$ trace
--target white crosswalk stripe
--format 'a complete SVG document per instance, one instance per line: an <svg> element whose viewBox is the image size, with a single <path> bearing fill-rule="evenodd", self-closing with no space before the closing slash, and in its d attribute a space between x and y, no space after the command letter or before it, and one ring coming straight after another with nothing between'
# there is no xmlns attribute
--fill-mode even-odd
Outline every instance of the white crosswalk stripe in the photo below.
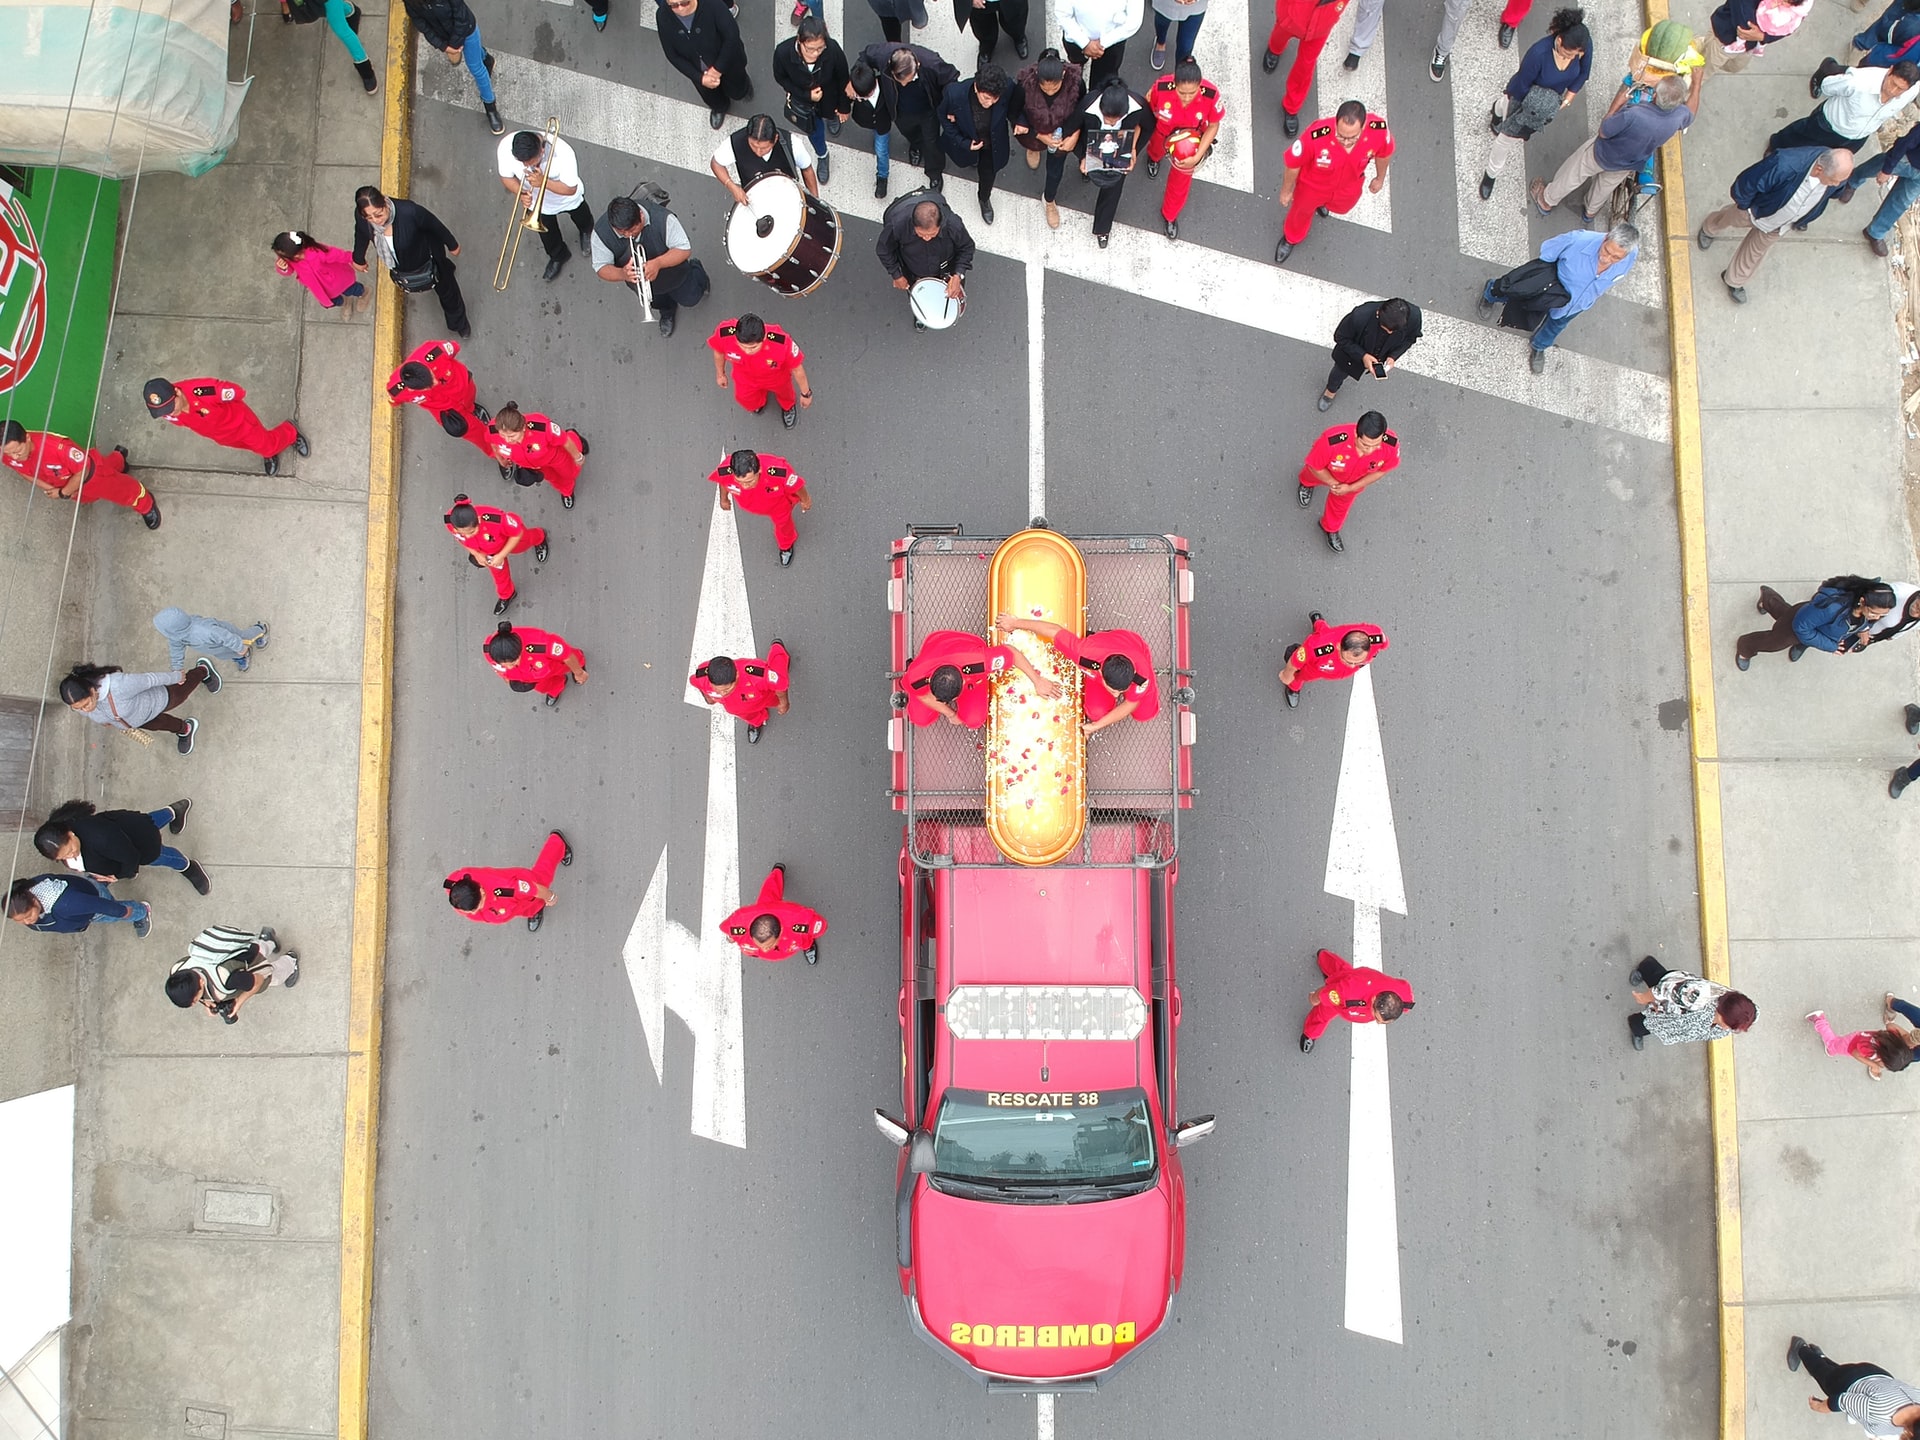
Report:
<svg viewBox="0 0 1920 1440"><path fill-rule="evenodd" d="M1261 125L1273 123L1254 106L1248 0L1211 0L1193 53L1205 77L1218 87L1226 104L1226 119L1218 133L1211 156L1199 172L1207 182L1250 194L1254 192L1253 140ZM1142 27L1143 43L1149 51L1152 43L1151 4ZM1176 30L1169 28L1167 74L1172 71Z"/></svg>
<svg viewBox="0 0 1920 1440"><path fill-rule="evenodd" d="M1388 10L1379 36L1353 72L1343 68L1358 11L1358 5L1349 5L1328 39L1316 65L1316 90L1301 117L1303 128L1314 119L1332 115L1345 100L1357 99L1371 112L1385 116L1391 129L1393 118L1386 104L1386 58L1389 51L1389 24L1395 12ZM1386 182L1377 194L1365 187L1355 208L1337 220L1391 233L1392 166ZM1273 78L1277 85L1285 78L1286 65ZM1277 93L1272 108L1277 121L1279 108ZM1324 218L1317 225L1330 223Z"/></svg>
<svg viewBox="0 0 1920 1440"><path fill-rule="evenodd" d="M1504 271L1530 259L1526 157L1508 163L1490 200L1482 201L1478 192L1492 138L1488 122L1489 108L1513 74L1522 54L1518 40L1513 50L1501 50L1482 35L1463 28L1449 59L1460 252L1492 262ZM1584 113L1577 101L1555 120L1555 126L1575 127Z"/></svg>

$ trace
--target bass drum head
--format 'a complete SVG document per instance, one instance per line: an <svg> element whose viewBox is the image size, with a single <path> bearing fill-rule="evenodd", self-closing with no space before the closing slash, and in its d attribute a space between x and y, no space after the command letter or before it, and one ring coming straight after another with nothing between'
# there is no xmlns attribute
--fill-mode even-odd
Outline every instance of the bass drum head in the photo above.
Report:
<svg viewBox="0 0 1920 1440"><path fill-rule="evenodd" d="M965 294L957 298L949 297L946 290L946 281L934 278L917 280L909 289L910 307L916 319L927 328L936 330L950 328L965 313Z"/></svg>
<svg viewBox="0 0 1920 1440"><path fill-rule="evenodd" d="M747 189L749 205L735 207L728 219L726 238L729 259L741 272L757 276L772 270L786 259L803 230L804 196L800 186L784 175L765 175ZM762 219L771 219L772 224L766 235L757 234Z"/></svg>

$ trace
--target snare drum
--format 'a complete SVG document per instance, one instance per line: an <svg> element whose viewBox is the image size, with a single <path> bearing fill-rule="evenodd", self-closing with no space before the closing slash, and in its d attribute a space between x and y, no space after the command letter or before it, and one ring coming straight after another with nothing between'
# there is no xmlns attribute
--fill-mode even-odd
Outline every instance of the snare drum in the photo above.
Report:
<svg viewBox="0 0 1920 1440"><path fill-rule="evenodd" d="M936 278L925 278L914 282L909 291L910 308L916 320L929 329L938 330L952 327L965 312L965 291L957 298L947 295L946 281Z"/></svg>
<svg viewBox="0 0 1920 1440"><path fill-rule="evenodd" d="M729 258L736 268L790 299L809 294L827 278L839 256L843 233L837 211L782 174L767 174L748 187L749 205L734 207L727 221L726 244Z"/></svg>

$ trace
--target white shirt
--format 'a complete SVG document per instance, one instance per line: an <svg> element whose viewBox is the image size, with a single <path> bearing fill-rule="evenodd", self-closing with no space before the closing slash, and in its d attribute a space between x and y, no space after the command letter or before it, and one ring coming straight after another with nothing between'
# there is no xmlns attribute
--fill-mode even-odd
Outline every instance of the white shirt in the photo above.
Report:
<svg viewBox="0 0 1920 1440"><path fill-rule="evenodd" d="M1821 110L1825 121L1837 133L1851 139L1871 138L1887 120L1920 97L1920 85L1910 87L1894 99L1883 104L1880 99L1881 86L1888 72L1888 68L1864 67L1845 71L1822 80L1819 93L1826 98Z"/></svg>
<svg viewBox="0 0 1920 1440"><path fill-rule="evenodd" d="M1809 212L1830 187L1811 169L1790 199L1780 210L1769 215L1751 217L1754 229L1770 233L1780 232Z"/></svg>
<svg viewBox="0 0 1920 1440"><path fill-rule="evenodd" d="M690 238L676 215L669 211L666 216L663 228L665 241L669 250L690 250ZM596 270L614 263L614 254L601 239L597 227L591 232L590 247L590 261ZM640 236L628 237L634 247L636 254L640 253L639 241Z"/></svg>
<svg viewBox="0 0 1920 1440"><path fill-rule="evenodd" d="M584 200L575 154L568 142L556 138L552 143L552 161L549 171L550 179L572 188L574 193L564 195L556 193L550 185L541 205L541 215L563 214L577 208ZM503 178L513 178L525 181L529 167L513 157L512 146L515 136L510 134L500 142L497 152L497 173Z"/></svg>
<svg viewBox="0 0 1920 1440"><path fill-rule="evenodd" d="M1125 40L1139 30L1143 17L1143 0L1064 0L1059 17L1063 35L1068 42L1080 48L1096 42L1105 48Z"/></svg>
<svg viewBox="0 0 1920 1440"><path fill-rule="evenodd" d="M806 136L792 132L782 132L790 147L794 163L802 172L814 168L815 156L810 141ZM741 183L731 137L729 136L718 145L712 157L713 162L721 166L736 185Z"/></svg>

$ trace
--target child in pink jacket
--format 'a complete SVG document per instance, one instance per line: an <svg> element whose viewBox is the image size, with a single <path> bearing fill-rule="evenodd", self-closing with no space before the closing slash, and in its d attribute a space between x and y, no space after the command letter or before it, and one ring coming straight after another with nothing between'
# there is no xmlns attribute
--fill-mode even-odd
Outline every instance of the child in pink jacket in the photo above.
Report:
<svg viewBox="0 0 1920 1440"><path fill-rule="evenodd" d="M355 302L347 307L350 314L365 308L366 288L357 278L348 252L324 244L304 232L288 231L275 236L270 245L276 256L275 268L278 273L295 277L315 296L323 308L335 308L348 301Z"/></svg>
<svg viewBox="0 0 1920 1440"><path fill-rule="evenodd" d="M1906 1069L1914 1053L1910 1036L1889 1024L1881 1030L1862 1030L1843 1035L1834 1033L1824 1011L1814 1010L1805 1017L1812 1025L1830 1056L1850 1056L1867 1067L1870 1078L1878 1080L1885 1071L1898 1071Z"/></svg>

